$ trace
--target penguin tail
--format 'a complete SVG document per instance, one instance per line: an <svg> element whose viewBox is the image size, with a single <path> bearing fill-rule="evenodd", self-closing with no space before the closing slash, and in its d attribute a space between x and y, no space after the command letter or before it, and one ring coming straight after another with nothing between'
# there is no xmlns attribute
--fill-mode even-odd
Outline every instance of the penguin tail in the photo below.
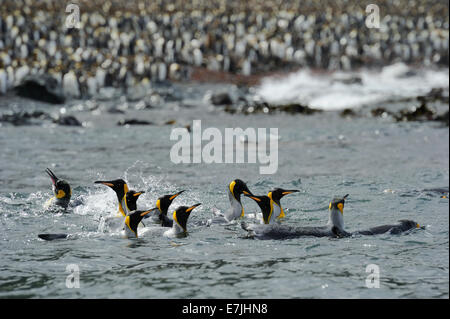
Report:
<svg viewBox="0 0 450 319"><path fill-rule="evenodd" d="M38 234L38 237L44 240L49 241L60 239L66 239L68 236L68 234Z"/></svg>

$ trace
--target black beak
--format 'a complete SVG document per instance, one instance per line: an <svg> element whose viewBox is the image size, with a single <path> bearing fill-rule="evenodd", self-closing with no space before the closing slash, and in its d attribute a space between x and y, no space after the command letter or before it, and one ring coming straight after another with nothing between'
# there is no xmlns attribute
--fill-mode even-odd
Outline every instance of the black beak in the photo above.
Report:
<svg viewBox="0 0 450 319"><path fill-rule="evenodd" d="M48 168L46 168L46 172L50 177L52 181L53 185L56 185L56 183L58 180L58 179L54 173Z"/></svg>

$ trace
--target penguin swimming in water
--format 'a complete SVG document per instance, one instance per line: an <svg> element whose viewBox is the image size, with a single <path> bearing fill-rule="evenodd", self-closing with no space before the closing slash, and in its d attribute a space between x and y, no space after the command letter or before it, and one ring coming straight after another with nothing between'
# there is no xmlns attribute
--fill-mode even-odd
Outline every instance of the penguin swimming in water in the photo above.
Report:
<svg viewBox="0 0 450 319"><path fill-rule="evenodd" d="M125 198L125 208L127 212L127 216L125 216L125 219L114 217L112 217L105 219L105 223L109 223L107 222L118 224L113 227L109 226L118 230L125 229L125 234L128 238L134 238L137 237L137 228L142 219L146 214L143 214L141 218L138 217L138 214L134 214L137 210L137 200L139 196L146 192L143 191L139 192L132 190L126 193ZM47 241L59 239L67 239L69 236L69 234L59 233L61 234L39 234L38 237ZM139 220L138 224L134 224L135 220ZM154 209L147 211L147 213L151 213ZM134 217L128 217L132 215ZM133 237L133 232L135 235ZM142 213L143 211L139 211ZM133 227L129 226L132 225Z"/></svg>
<svg viewBox="0 0 450 319"><path fill-rule="evenodd" d="M281 240L308 236L317 237L348 237L354 235L345 231L343 215L344 211L345 200L348 196L348 194L340 198L334 198L329 205L329 220L327 225L316 227L312 226L308 227L297 227L277 224L261 225L254 224L250 225L244 222L241 224L242 228L248 232L248 238L269 239L274 239ZM401 232L420 227L416 222L408 220L401 220L399 224L378 226L365 231L354 232L354 234L369 235L381 234L389 232L393 234L397 234ZM270 210L271 206L267 199L263 200L257 202L263 212L263 216L270 216Z"/></svg>
<svg viewBox="0 0 450 319"><path fill-rule="evenodd" d="M139 197L141 195L145 193L145 191L141 191L137 192L133 190L129 190L125 195L125 207L124 211L130 212L136 210L137 210L137 200Z"/></svg>
<svg viewBox="0 0 450 319"><path fill-rule="evenodd" d="M170 206L175 199L177 197L184 192L184 190L172 195L166 195L159 198L158 199L156 203L156 207L159 213L151 215L146 215L144 218L150 217L153 223L159 224L163 227L172 227L173 225L173 220L172 220L167 216L168 210Z"/></svg>
<svg viewBox="0 0 450 319"><path fill-rule="evenodd" d="M144 217L148 214L157 209L153 207L153 209L145 211L140 210L136 210L128 212L125 218L124 223L124 227L125 237L128 238L138 238L138 227Z"/></svg>
<svg viewBox="0 0 450 319"><path fill-rule="evenodd" d="M129 190L127 183L122 179L115 179L117 180L107 181L96 181L93 183L98 184L102 184L107 186L111 188L116 193L118 201L119 208L118 209L120 215L125 217L127 213L126 211L125 213L124 207L126 207L125 196L125 195Z"/></svg>
<svg viewBox="0 0 450 319"><path fill-rule="evenodd" d="M285 217L285 214L280 202L281 198L287 195L296 192L300 192L297 190L286 190L279 188L277 188L269 192L267 196L258 196L244 195L255 200L260 207L263 213L255 215L265 224L271 224ZM261 208L261 205L265 206L268 208L266 209Z"/></svg>
<svg viewBox="0 0 450 319"><path fill-rule="evenodd" d="M398 224L384 225L373 227L366 230L358 231L355 232L351 235L374 235L387 233L394 234L399 234L406 231L417 228L424 229L426 228L424 226L420 226L419 224L412 220L400 220L399 219ZM339 235L339 233L336 234Z"/></svg>
<svg viewBox="0 0 450 319"><path fill-rule="evenodd" d="M173 224L172 228L164 232L163 236L170 237L175 237L179 238L187 236L187 222L189 218L191 211L202 204L198 203L190 207L184 206L178 207L173 213Z"/></svg>
<svg viewBox="0 0 450 319"><path fill-rule="evenodd" d="M207 225L216 224L227 224L234 220L244 217L244 208L241 202L241 195L253 195L251 191L247 187L246 183L239 179L234 179L228 186L228 194L231 207L224 213L215 212L216 217L207 221Z"/></svg>
<svg viewBox="0 0 450 319"><path fill-rule="evenodd" d="M187 236L187 221L193 209L201 205L202 204L196 204L190 207L182 206L177 208L173 213L173 225L168 231L164 231L163 235L167 237L175 237L179 238ZM155 207L150 210L146 211L134 211L128 213L125 219L125 238L138 238L138 231L137 226L146 215L153 211L158 211L159 209ZM160 234L161 227L152 227L151 230L156 230ZM147 230L150 228L146 228Z"/></svg>
<svg viewBox="0 0 450 319"><path fill-rule="evenodd" d="M276 220L281 214L281 209L279 205L275 204L271 197L267 196L259 196L255 195L251 196L249 195L245 195L248 197L252 199L257 203L260 208L262 212L262 219L264 224L274 224Z"/></svg>
<svg viewBox="0 0 450 319"><path fill-rule="evenodd" d="M104 231L110 231L115 232L123 229L124 225L124 219L128 214L130 212L137 210L137 201L140 196L146 192L143 191L137 192L133 190L129 190L125 195L122 201L123 204L121 205L123 212L127 215L123 216L122 215L118 216L110 216L103 219L99 226L99 230ZM141 222L142 226L146 227L143 222Z"/></svg>
<svg viewBox="0 0 450 319"><path fill-rule="evenodd" d="M269 192L267 196L273 201L274 205L279 207L280 213L278 214L279 215L275 214L274 215L275 218L280 219L285 217L285 213L281 205L280 200L285 196L289 194L291 194L295 192L299 192L299 190L287 190L279 188L277 188ZM275 209L278 210L278 209L279 208Z"/></svg>
<svg viewBox="0 0 450 319"><path fill-rule="evenodd" d="M44 206L48 210L56 211L61 209L65 211L68 208L72 194L71 188L68 182L64 180L60 179L47 167L46 172L50 177L52 182L52 188L54 196L48 200Z"/></svg>

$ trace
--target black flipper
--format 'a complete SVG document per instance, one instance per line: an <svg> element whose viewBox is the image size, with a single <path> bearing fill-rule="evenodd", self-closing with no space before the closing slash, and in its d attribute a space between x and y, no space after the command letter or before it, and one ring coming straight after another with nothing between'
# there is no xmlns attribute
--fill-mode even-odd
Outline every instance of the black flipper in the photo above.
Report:
<svg viewBox="0 0 450 319"><path fill-rule="evenodd" d="M44 240L49 241L59 239L66 239L68 236L68 234L38 234L38 237Z"/></svg>

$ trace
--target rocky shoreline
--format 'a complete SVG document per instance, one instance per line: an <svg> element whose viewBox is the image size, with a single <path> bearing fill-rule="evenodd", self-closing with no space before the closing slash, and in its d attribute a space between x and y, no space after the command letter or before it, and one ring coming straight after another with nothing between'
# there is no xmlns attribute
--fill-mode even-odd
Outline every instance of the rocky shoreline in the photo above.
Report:
<svg viewBox="0 0 450 319"><path fill-rule="evenodd" d="M21 126L26 125L41 125L47 123L51 123L64 126L84 126L83 122L77 119L78 114L109 114L118 126L143 125L180 125L181 119L169 119L155 123L148 114L162 110L167 106L185 109L195 108L197 113L202 109L208 112L222 112L227 114L249 116L259 114L270 116L278 114L289 114L295 116L312 116L327 112L335 113L345 119L370 118L378 118L395 122L435 122L443 126L449 127L449 94L448 89L439 88L433 89L427 94L380 104L369 107L354 108L337 111L324 111L299 103L291 103L277 104L265 102L247 88L234 86L234 90L226 89L220 89L221 85L213 85L214 90L207 90L202 97L197 96L193 98L189 92L189 87L177 87L169 84L161 86L153 86L151 92L139 98L132 94L126 98L119 92L111 92L111 99L103 99L99 97L85 100L78 100L67 103L62 108L45 103L40 103L43 107L34 107L34 110L17 106L10 110L0 113L0 126L5 125ZM132 117L142 113L142 117ZM6 99L15 97L10 94ZM115 99L121 96L119 102Z"/></svg>
<svg viewBox="0 0 450 319"><path fill-rule="evenodd" d="M444 1L424 1L388 0L380 4L380 29L370 29L365 24L367 14L363 5L355 0L343 2L325 1L305 1L300 3L286 0L251 1L202 0L190 3L182 0L132 1L126 2L115 0L72 1L80 10L79 28L66 28L65 23L68 15L65 2L54 0L35 2L24 0L3 0L0 12L0 95L22 84L27 76L46 75L54 78L61 86L65 97L86 98L94 96L104 88L132 88L165 81L175 82L215 78L235 83L255 84L261 75L307 68L323 70L352 70L363 67L380 67L400 60L409 65L438 66L448 67L449 20L448 15L448 3Z"/></svg>
<svg viewBox="0 0 450 319"><path fill-rule="evenodd" d="M188 94L178 85L233 84L238 93L234 96L226 91L214 91L203 98L213 109L231 114L276 114L281 113L311 115L323 112L307 103L270 103L259 97L253 90L267 76L281 78L298 70L309 70L313 73L328 75L331 84L362 85L364 80L358 75L337 76L336 70L352 71L370 68L380 69L390 63L399 61L422 68L448 68L448 3L444 1L386 1L381 4L380 30L367 28L365 7L355 0L336 3L332 1L306 1L301 4L286 0L251 1L201 0L192 3L179 0L137 1L125 2L116 0L73 1L80 9L79 28L66 28L66 3L55 0L36 2L25 0L3 0L0 12L0 97L6 99L12 94L51 104L67 106L70 101L82 100L78 107L92 112L99 111L99 105L121 100L123 105L115 104L102 111L118 115L117 125L155 125L151 120L124 117L130 107L136 110L151 110L169 103L175 103L182 107L190 107L198 102L188 100ZM344 118L371 117L390 118L394 121L438 121L448 126L448 110L436 109L434 104L448 105L448 87L436 87L427 94L410 97L405 100L393 99L393 104L402 102L402 109L392 109L385 104L362 108L349 108L338 112ZM10 110L0 115L0 123L15 125L31 125L50 122L60 125L79 126L84 125L76 117L77 108L73 115L63 114L55 115L43 110Z"/></svg>

